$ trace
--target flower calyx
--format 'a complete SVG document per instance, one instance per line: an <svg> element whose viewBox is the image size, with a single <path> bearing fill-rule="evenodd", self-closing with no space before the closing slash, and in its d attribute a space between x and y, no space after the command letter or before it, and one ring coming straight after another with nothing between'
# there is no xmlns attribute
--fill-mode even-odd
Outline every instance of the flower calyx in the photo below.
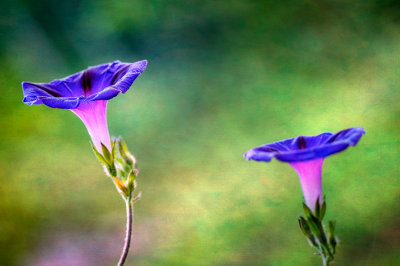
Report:
<svg viewBox="0 0 400 266"><path fill-rule="evenodd" d="M121 195L124 199L131 199L134 201L138 200L141 196L140 192L136 197L132 198L133 197L133 193L137 186L136 178L136 174L132 170L127 179L123 180L120 179L116 177L112 177L114 183L117 189Z"/></svg>
<svg viewBox="0 0 400 266"><path fill-rule="evenodd" d="M133 197L133 193L137 186L136 178L140 172L136 167L136 160L134 156L130 153L125 142L120 137L112 140L111 147L111 151L108 150L105 145L101 144L102 146L102 152L101 154L91 142L92 147L95 154L97 158L103 166L105 170L106 175L111 178L118 191L124 200L128 200L137 201L141 196L141 192L135 197Z"/></svg>
<svg viewBox="0 0 400 266"><path fill-rule="evenodd" d="M334 260L335 255L337 246L339 242L338 238L335 235L335 221L328 221L328 228L326 229L322 223L326 210L326 204L325 200L320 204L318 198L315 207L314 212L305 204L303 202L303 208L305 213L305 217L299 216L298 220L300 228L303 233L306 237L310 245L310 246L314 247L317 251L316 255L320 255L325 264L323 265L327 265Z"/></svg>
<svg viewBox="0 0 400 266"><path fill-rule="evenodd" d="M106 146L102 143L101 144L102 149L101 153L98 151L92 141L90 141L90 143L95 154L95 155L102 165L103 165L106 175L110 177L113 177L117 175L117 171L115 165L115 144L114 146L112 142L112 146L111 151L108 150Z"/></svg>

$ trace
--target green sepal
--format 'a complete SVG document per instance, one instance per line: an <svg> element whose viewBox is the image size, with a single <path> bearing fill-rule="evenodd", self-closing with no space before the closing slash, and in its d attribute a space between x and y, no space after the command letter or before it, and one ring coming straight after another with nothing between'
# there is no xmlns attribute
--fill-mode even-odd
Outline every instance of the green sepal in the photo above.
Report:
<svg viewBox="0 0 400 266"><path fill-rule="evenodd" d="M309 218L313 217L313 214L310 208L303 202L303 206L304 212L307 218Z"/></svg>
<svg viewBox="0 0 400 266"><path fill-rule="evenodd" d="M317 217L319 221L322 221L325 215L326 209L326 204L325 197L321 204L318 196L315 206L315 213L316 219Z"/></svg>
<svg viewBox="0 0 400 266"><path fill-rule="evenodd" d="M314 210L315 217L319 219L320 212L320 208L321 206L319 202L319 197L318 197L315 204L314 208L315 212Z"/></svg>
<svg viewBox="0 0 400 266"><path fill-rule="evenodd" d="M322 203L321 207L319 211L319 215L318 216L320 221L322 221L325 215L326 211L326 202L325 199Z"/></svg>
<svg viewBox="0 0 400 266"><path fill-rule="evenodd" d="M129 173L128 178L128 188L130 191L134 191L135 187L136 172L133 170Z"/></svg>
<svg viewBox="0 0 400 266"><path fill-rule="evenodd" d="M322 240L323 232L321 232L321 229L320 224L317 218L313 216L311 218L307 219L309 225L312 232L320 241Z"/></svg>
<svg viewBox="0 0 400 266"><path fill-rule="evenodd" d="M104 156L100 154L96 148L91 140L90 139L90 143L93 150L95 154L95 155L100 162L106 166L108 166L108 164L104 157L102 157Z"/></svg>
<svg viewBox="0 0 400 266"><path fill-rule="evenodd" d="M336 221L329 221L328 224L328 233L330 236L334 236L335 234Z"/></svg>
<svg viewBox="0 0 400 266"><path fill-rule="evenodd" d="M336 252L336 247L338 243L338 239L335 235L335 231L336 223L335 221L329 221L328 223L328 227L329 243L332 248L332 251L334 255Z"/></svg>
<svg viewBox="0 0 400 266"><path fill-rule="evenodd" d="M338 239L335 237L333 237L329 239L329 243L332 249L332 254L334 255L336 252L336 247L338 243Z"/></svg>
<svg viewBox="0 0 400 266"><path fill-rule="evenodd" d="M113 140L111 144L112 148L111 151L111 155L112 159L116 158L115 153L116 153L115 144L115 140Z"/></svg>
<svg viewBox="0 0 400 266"><path fill-rule="evenodd" d="M309 226L305 218L301 216L298 217L299 226L302 231L307 238L311 238L309 237L313 235L312 234Z"/></svg>
<svg viewBox="0 0 400 266"><path fill-rule="evenodd" d="M113 162L112 163L108 165L107 170L108 168L109 173L112 177L116 177L117 175L117 171Z"/></svg>
<svg viewBox="0 0 400 266"><path fill-rule="evenodd" d="M117 157L116 160L120 165L121 163L121 166L124 166L124 162L121 158Z"/></svg>
<svg viewBox="0 0 400 266"><path fill-rule="evenodd" d="M128 165L132 168L133 168L134 162L132 159L133 156L132 155L129 151L127 146L123 139L119 137L117 141L118 143L119 152L125 161L127 165Z"/></svg>
<svg viewBox="0 0 400 266"><path fill-rule="evenodd" d="M128 173L133 170L131 167L125 165L123 170Z"/></svg>
<svg viewBox="0 0 400 266"><path fill-rule="evenodd" d="M112 157L110 152L107 148L102 142L101 144L103 155L108 164L111 164L113 162Z"/></svg>
<svg viewBox="0 0 400 266"><path fill-rule="evenodd" d="M125 143L121 137L118 137L117 141L119 148L120 153L123 154L128 150L126 143Z"/></svg>
<svg viewBox="0 0 400 266"><path fill-rule="evenodd" d="M315 209L315 215L308 206L303 202L303 208L307 218L307 220L311 230L313 233L321 243L327 243L327 238L326 238L324 229L322 225L322 219L319 218L325 214L326 208L326 204L325 207L320 206L319 201L319 199L317 199Z"/></svg>

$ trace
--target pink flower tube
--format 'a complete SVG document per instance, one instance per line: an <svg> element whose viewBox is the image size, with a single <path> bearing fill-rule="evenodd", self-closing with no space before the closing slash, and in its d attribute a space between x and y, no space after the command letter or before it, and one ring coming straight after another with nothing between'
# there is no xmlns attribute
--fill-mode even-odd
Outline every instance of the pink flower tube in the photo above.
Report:
<svg viewBox="0 0 400 266"><path fill-rule="evenodd" d="M86 127L94 145L99 152L102 153L102 149L101 142L106 146L108 150L111 150L111 144L107 121L106 111L108 102L104 100L100 100L98 101L81 103L79 107L75 109L71 109L82 121Z"/></svg>
<svg viewBox="0 0 400 266"><path fill-rule="evenodd" d="M316 204L318 198L321 205L323 199L322 196L322 167L324 160L323 158L316 159L307 161L293 162L289 163L295 170L298 174L303 194L306 205L312 210L314 211Z"/></svg>

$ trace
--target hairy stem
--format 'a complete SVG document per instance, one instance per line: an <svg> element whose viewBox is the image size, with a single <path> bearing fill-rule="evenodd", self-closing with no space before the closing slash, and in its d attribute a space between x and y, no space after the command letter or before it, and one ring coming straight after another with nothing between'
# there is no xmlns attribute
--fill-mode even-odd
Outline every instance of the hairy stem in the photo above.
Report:
<svg viewBox="0 0 400 266"><path fill-rule="evenodd" d="M127 221L126 228L126 232L125 243L121 254L120 259L118 263L118 266L120 266L124 265L126 259L129 251L131 238L132 230L132 222L133 210L131 201L131 197L127 197L129 198L125 199L126 207Z"/></svg>

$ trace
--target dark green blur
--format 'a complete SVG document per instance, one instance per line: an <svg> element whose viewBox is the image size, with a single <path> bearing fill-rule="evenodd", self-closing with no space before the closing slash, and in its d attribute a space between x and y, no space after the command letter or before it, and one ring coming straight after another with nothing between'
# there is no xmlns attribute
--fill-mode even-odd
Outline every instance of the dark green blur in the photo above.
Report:
<svg viewBox="0 0 400 266"><path fill-rule="evenodd" d="M2 0L0 9L0 265L114 265L118 259L124 236L125 216L124 203L91 150L88 135L82 123L72 112L40 106L28 107L22 103L21 81L46 82L72 74L89 66L117 60L128 62L148 59L148 67L127 93L111 100L107 108L111 135L122 136L137 159L140 172L137 189L144 195L135 205L133 244L127 265L320 265L320 259L308 245L296 220L302 213L302 197L297 175L288 165L274 160L270 164L245 161L242 154L249 149L262 144L300 135L312 135L327 131L334 132L350 127L363 126L367 132L357 146L326 159L323 171L323 184L327 202L326 220L336 220L336 233L341 241L334 265L400 265L400 179L399 168L400 134L400 4L395 0L267 1L165 1L159 0L127 1L89 0L54 1Z"/></svg>

